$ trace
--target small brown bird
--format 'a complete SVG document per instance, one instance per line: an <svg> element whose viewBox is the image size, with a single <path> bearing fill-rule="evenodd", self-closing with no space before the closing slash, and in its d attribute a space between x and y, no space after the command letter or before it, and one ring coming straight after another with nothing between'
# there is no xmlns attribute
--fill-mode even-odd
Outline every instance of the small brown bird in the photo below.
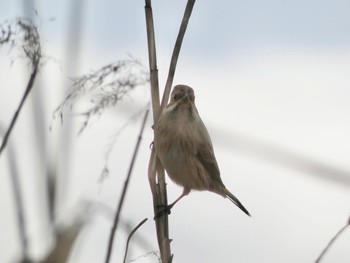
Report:
<svg viewBox="0 0 350 263"><path fill-rule="evenodd" d="M182 194L171 204L166 208L170 209L183 197L189 194L192 189L197 190L207 190L215 193L227 198L240 208L243 212L250 216L249 212L233 194L226 188L221 179L218 165L214 153L213 147L207 130L199 115L194 102L195 98L194 92L191 87L184 85L178 85L173 88L170 102L162 112L155 126L155 141L154 141L156 152L162 164L169 176L175 183L184 187Z"/></svg>

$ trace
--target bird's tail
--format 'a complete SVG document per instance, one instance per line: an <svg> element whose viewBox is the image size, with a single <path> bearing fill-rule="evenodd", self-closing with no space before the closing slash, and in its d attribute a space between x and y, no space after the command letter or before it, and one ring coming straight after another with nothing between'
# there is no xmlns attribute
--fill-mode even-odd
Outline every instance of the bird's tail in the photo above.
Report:
<svg viewBox="0 0 350 263"><path fill-rule="evenodd" d="M225 188L225 193L227 198L231 201L237 206L246 214L249 216L251 216L247 209L243 206L241 202L230 192L226 189Z"/></svg>

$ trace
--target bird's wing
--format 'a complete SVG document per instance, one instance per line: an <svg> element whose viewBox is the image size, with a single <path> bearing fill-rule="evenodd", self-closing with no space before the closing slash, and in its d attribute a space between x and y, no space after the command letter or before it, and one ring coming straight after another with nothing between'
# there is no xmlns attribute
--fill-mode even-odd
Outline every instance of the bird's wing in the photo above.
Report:
<svg viewBox="0 0 350 263"><path fill-rule="evenodd" d="M221 185L224 186L220 176L220 172L219 169L213 150L211 146L207 144L199 144L197 150L196 156L198 160L199 160L206 170L212 179L217 182Z"/></svg>

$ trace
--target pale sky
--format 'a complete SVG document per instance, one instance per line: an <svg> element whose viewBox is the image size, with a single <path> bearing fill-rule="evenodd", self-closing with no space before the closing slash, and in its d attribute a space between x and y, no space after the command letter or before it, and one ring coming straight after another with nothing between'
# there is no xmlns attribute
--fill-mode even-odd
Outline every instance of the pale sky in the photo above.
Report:
<svg viewBox="0 0 350 263"><path fill-rule="evenodd" d="M174 84L187 84L195 89L197 108L210 133L222 178L227 188L237 196L253 216L249 218L227 200L208 192L193 192L174 207L170 216L170 233L174 262L204 262L275 263L314 262L325 246L338 230L345 225L350 215L350 118L350 1L330 1L213 1L203 0L196 3L184 41L175 77ZM31 255L35 260L43 257L52 244L46 208L45 183L45 163L50 157L57 161L59 176L59 194L57 217L60 222L66 222L79 213L82 201L102 202L113 211L117 204L141 124L141 116L129 125L119 136L109 159L110 175L102 185L98 183L105 153L111 136L135 114L146 106L150 98L148 87L141 87L130 94L122 104L108 111L80 136L76 136L83 119L67 112L62 125L52 119L52 113L68 91L70 77L90 72L112 62L127 58L129 53L148 67L144 7L142 0L116 1L83 1L81 36L73 35L79 42L67 45L69 28L78 27L77 20L70 24L69 11L72 1L61 1L36 1L35 5L38 15L36 19L45 55L53 58L43 65L36 86L16 125L7 150L0 160L0 262L15 262L20 251L8 162L10 147L14 151L23 192ZM122 262L127 235L125 223L132 229L145 217L149 220L137 231L128 259L146 263L157 262L156 257L148 253L158 250L153 215L152 199L147 179L147 168L152 138L152 119L150 115L122 213L123 225L117 233L112 262ZM173 47L186 1L153 1L160 82L163 87ZM0 50L0 74L2 81L0 88L0 118L1 130L7 127L19 101L29 74L26 62L19 57L11 67L11 61L15 56L2 46ZM79 237L69 262L80 263L104 262L112 217L95 213ZM22 16L35 14L32 8L22 6L22 2L0 0L0 22ZM322 262L349 262L350 230L336 242ZM168 201L174 200L183 190L168 179ZM49 139L44 149L35 139L39 133ZM40 117L33 109L41 98L45 99ZM73 112L86 108L88 101L82 101ZM140 245L137 237L142 237L148 245ZM46 149L61 151L52 153ZM48 127L53 124L51 133Z"/></svg>

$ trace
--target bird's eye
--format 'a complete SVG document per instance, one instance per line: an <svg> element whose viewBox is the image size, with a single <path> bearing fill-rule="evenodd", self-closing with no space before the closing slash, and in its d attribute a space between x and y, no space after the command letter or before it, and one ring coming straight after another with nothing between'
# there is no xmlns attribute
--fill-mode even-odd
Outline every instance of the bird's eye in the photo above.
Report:
<svg viewBox="0 0 350 263"><path fill-rule="evenodd" d="M182 98L183 95L179 93L178 93L174 95L174 100L176 101Z"/></svg>

